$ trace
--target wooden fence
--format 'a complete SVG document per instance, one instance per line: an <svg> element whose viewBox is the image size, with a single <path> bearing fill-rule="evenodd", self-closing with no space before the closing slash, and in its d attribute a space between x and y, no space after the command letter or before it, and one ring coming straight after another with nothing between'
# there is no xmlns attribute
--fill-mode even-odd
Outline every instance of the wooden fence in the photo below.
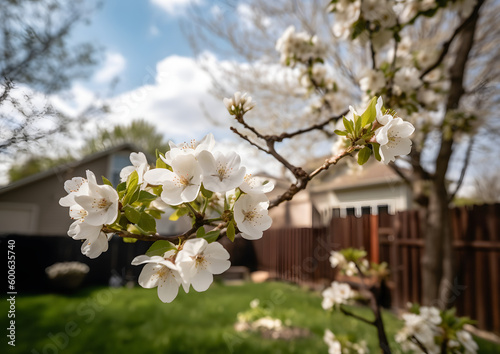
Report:
<svg viewBox="0 0 500 354"><path fill-rule="evenodd" d="M290 229L268 230L262 239L253 242L258 269L267 270L277 278L303 284L314 284L321 286L333 280L336 274L329 264L329 251L349 247L363 248L367 251L369 260L387 262L391 270L391 288L392 308L404 308L407 302L421 302L421 259L424 252L424 240L419 228L418 215L416 211L407 211L391 215L364 215L359 218L353 216L333 219L329 227L320 229ZM453 225L453 237L457 260L456 265L456 277L450 287L453 300L459 314L469 316L478 321L478 327L500 333L500 204L450 209Z"/></svg>

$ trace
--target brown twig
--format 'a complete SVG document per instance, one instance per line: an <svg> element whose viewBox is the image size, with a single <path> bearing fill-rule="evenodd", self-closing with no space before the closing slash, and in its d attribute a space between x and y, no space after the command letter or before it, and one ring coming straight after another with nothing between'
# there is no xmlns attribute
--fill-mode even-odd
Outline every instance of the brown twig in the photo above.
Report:
<svg viewBox="0 0 500 354"><path fill-rule="evenodd" d="M371 325L375 325L375 322L367 319L354 313L347 310L343 307L342 308L342 304L340 304L339 308L341 312L345 315L355 318L363 322Z"/></svg>

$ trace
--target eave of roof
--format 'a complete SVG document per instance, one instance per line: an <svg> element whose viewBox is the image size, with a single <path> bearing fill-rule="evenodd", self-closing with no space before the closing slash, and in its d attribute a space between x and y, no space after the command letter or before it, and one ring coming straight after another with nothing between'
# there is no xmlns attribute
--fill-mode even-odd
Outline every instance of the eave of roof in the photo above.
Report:
<svg viewBox="0 0 500 354"><path fill-rule="evenodd" d="M4 187L0 188L0 194L19 188L38 181L48 177L52 175L55 175L67 170L75 168L82 165L123 150L140 151L134 144L128 143L124 143L105 150L89 155L79 160L74 161L60 165L45 171L40 172L9 184ZM147 155L148 159L152 157Z"/></svg>

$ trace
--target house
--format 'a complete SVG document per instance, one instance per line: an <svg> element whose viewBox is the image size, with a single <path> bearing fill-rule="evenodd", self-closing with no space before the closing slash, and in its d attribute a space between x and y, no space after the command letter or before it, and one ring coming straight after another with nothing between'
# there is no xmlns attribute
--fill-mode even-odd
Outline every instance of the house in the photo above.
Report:
<svg viewBox="0 0 500 354"><path fill-rule="evenodd" d="M273 228L292 227L315 227L326 226L333 217L343 217L347 215L377 214L383 212L393 214L398 211L410 209L413 203L411 189L391 167L372 159L362 166L349 163L350 161L342 160L338 165L334 166L311 180L306 190L298 193L292 201L284 203L269 212L273 219ZM271 195L270 200L281 194L289 187L290 182L277 180L275 189ZM318 167L325 159L320 159L308 165Z"/></svg>
<svg viewBox="0 0 500 354"><path fill-rule="evenodd" d="M0 234L39 235L65 236L72 221L68 214L68 208L59 206L59 199L67 194L64 189L64 181L79 176L86 177L86 170L91 170L96 176L99 183L101 176L105 176L116 186L120 181L119 175L122 168L131 165L129 158L131 152L140 151L131 144L123 144L104 151L99 152L86 157L81 160L59 166L53 169L36 174L10 184L0 189ZM186 225L169 221L167 217L156 223L158 232L167 235L183 232Z"/></svg>

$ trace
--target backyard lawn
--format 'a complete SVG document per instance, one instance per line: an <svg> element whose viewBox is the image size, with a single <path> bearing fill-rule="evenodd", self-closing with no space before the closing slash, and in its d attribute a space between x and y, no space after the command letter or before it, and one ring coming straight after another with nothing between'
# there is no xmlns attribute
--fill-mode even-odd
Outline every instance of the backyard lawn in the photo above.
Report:
<svg viewBox="0 0 500 354"><path fill-rule="evenodd" d="M376 333L372 327L340 314L328 315L321 307L320 295L290 284L278 283L248 284L237 286L227 286L215 283L207 292L183 294L182 290L172 304L164 304L158 299L156 291L139 288L128 289L90 288L70 296L50 294L18 296L16 304L16 348L9 348L8 352L25 353L192 353L327 353L327 347L322 340L325 328L329 328L338 336L348 336L352 340L366 340L372 352L378 352ZM309 337L290 340L263 339L259 334L235 331L233 327L238 313L249 309L249 302L255 298L259 299L261 305L268 308L273 316L294 327L307 328L310 332ZM390 339L401 326L401 322L386 312L385 321ZM486 346L490 343L481 342L482 352L500 351L500 347ZM0 312L6 315L8 302L3 301L0 306ZM8 327L7 316L2 316L0 322L3 329ZM2 349L8 345L3 335ZM392 349L396 354L399 350L395 345ZM362 309L353 309L363 314Z"/></svg>

